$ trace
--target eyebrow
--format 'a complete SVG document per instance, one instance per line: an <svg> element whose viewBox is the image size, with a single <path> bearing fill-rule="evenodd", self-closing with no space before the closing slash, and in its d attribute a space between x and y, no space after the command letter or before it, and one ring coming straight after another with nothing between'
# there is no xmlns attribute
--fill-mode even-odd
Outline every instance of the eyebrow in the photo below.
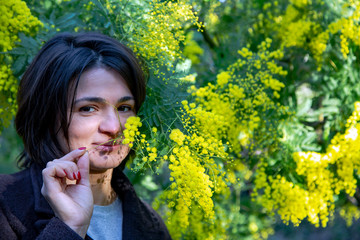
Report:
<svg viewBox="0 0 360 240"><path fill-rule="evenodd" d="M85 97L83 98L82 98L75 100L74 104L76 104L83 101L99 103L107 103L111 104L105 99L100 97ZM132 100L134 100L135 99L131 96L126 96L122 97L117 100L117 104Z"/></svg>

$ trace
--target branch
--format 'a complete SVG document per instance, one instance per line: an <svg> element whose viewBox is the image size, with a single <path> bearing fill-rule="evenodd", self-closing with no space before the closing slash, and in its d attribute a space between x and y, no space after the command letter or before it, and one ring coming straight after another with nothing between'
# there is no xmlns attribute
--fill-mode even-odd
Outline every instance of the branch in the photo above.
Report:
<svg viewBox="0 0 360 240"><path fill-rule="evenodd" d="M211 38L209 34L204 25L202 25L201 30L201 34L202 34L204 39L207 44L208 42L208 44L211 49L215 49L213 48L218 47L217 43Z"/></svg>

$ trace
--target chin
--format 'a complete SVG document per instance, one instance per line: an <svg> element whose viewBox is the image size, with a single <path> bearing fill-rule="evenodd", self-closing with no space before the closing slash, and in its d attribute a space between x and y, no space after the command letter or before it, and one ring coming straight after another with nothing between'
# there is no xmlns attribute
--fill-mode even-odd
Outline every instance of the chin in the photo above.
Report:
<svg viewBox="0 0 360 240"><path fill-rule="evenodd" d="M130 150L127 146L125 146L121 149L116 151L101 151L97 150L91 151L89 152L90 162L90 171L94 171L96 172L101 171L101 172L118 167L124 160L128 154Z"/></svg>

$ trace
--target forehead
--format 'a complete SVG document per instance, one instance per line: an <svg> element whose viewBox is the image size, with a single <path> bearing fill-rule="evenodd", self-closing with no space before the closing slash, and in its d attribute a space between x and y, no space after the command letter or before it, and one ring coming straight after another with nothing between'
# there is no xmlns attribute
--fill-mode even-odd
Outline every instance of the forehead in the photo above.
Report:
<svg viewBox="0 0 360 240"><path fill-rule="evenodd" d="M104 98L108 100L117 99L120 97L128 96L132 96L131 92L126 82L122 76L116 71L111 69L101 68L93 68L84 72L80 77L77 89L75 95L75 99L89 96L100 97Z"/></svg>

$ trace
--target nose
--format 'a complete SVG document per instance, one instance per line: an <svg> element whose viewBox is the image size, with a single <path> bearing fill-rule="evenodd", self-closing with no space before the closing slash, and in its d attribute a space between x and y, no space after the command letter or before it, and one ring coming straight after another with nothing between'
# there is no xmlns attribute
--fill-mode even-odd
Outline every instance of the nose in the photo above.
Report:
<svg viewBox="0 0 360 240"><path fill-rule="evenodd" d="M115 137L113 136L117 136L120 133L121 129L121 121L120 117L118 113L115 109L110 109L103 115L99 128L100 132Z"/></svg>

